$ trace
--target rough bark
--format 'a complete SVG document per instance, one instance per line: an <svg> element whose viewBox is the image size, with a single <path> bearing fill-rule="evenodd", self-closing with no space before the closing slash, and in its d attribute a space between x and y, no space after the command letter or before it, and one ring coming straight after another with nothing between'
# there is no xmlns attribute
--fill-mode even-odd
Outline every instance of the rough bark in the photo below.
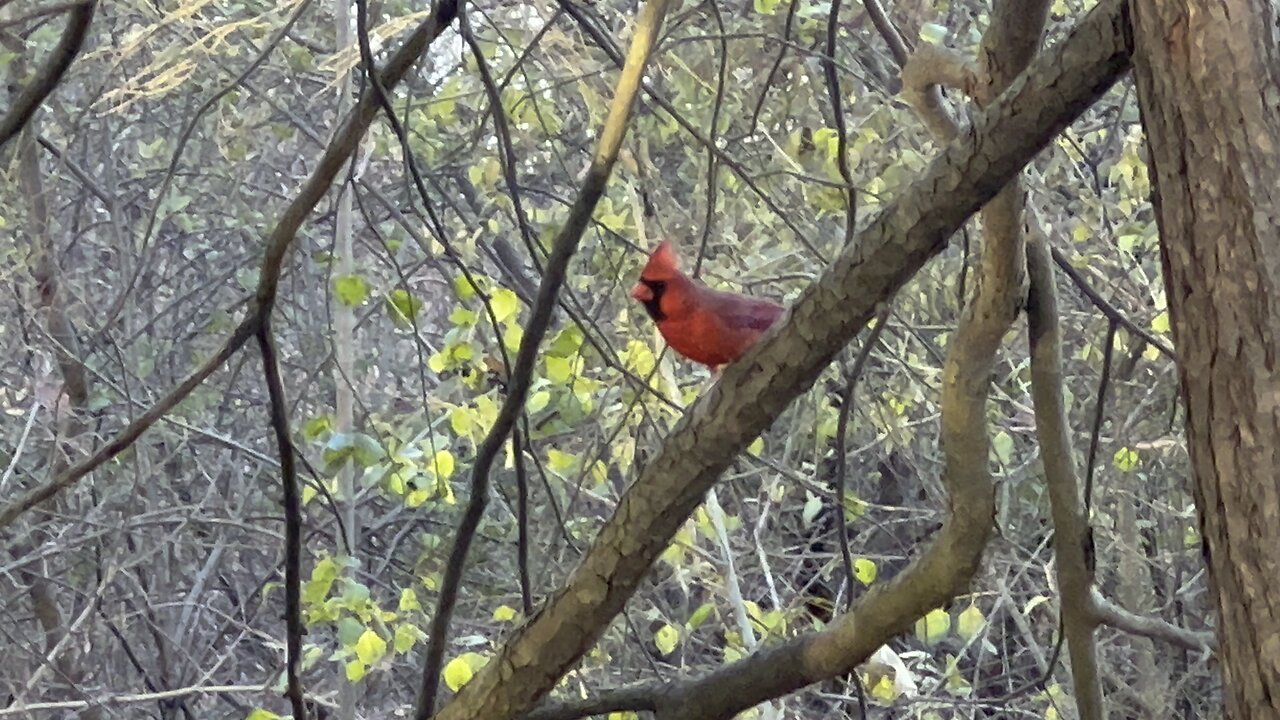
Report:
<svg viewBox="0 0 1280 720"><path fill-rule="evenodd" d="M1280 540L1280 308L1280 52L1277 47L1275 6L1267 0L1228 0L1209 4L1147 0L1133 5L1137 88L1150 151L1149 170L1157 207L1166 290L1178 360L1180 387L1187 414L1186 429L1205 555L1218 607L1217 630L1230 718L1276 718L1280 712Z"/></svg>

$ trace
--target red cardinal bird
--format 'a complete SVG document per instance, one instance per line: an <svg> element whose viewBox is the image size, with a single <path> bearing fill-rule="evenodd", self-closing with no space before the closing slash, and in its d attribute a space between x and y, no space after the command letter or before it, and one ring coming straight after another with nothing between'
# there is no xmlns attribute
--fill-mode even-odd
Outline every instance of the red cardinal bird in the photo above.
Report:
<svg viewBox="0 0 1280 720"><path fill-rule="evenodd" d="M680 271L678 259L669 241L663 241L654 249L630 295L642 304L668 344L679 354L695 362L707 365L714 375L720 366L738 360L783 313L783 308L772 301L712 289Z"/></svg>

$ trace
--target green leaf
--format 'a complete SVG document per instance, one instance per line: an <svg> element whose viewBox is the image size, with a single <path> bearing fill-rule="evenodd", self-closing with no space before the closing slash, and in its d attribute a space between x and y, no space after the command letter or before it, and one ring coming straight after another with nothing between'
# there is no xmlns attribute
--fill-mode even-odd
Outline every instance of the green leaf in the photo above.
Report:
<svg viewBox="0 0 1280 720"><path fill-rule="evenodd" d="M409 651L416 643L420 637L420 633L418 629L409 623L401 623L396 626L394 633L393 645L395 653L399 654L403 654Z"/></svg>
<svg viewBox="0 0 1280 720"><path fill-rule="evenodd" d="M535 414L541 411L549 404L550 398L550 393L544 390L540 390L531 395L527 403L526 409L531 414Z"/></svg>
<svg viewBox="0 0 1280 720"><path fill-rule="evenodd" d="M934 645L946 636L951 626L951 618L945 609L934 609L918 620L915 625L915 633L918 639L927 645Z"/></svg>
<svg viewBox="0 0 1280 720"><path fill-rule="evenodd" d="M365 280L359 276L349 275L336 278L334 282L334 290L340 302L344 305L350 307L358 306L366 300L370 291Z"/></svg>
<svg viewBox="0 0 1280 720"><path fill-rule="evenodd" d="M1130 472L1134 470L1140 462L1140 457L1137 451L1127 447L1125 447L1116 451L1113 457L1113 462L1116 468L1121 472Z"/></svg>
<svg viewBox="0 0 1280 720"><path fill-rule="evenodd" d="M926 23L921 26L919 34L920 39L927 43L935 45L942 45L945 41L947 30L945 26L933 23Z"/></svg>
<svg viewBox="0 0 1280 720"><path fill-rule="evenodd" d="M860 581L863 585L868 586L874 582L878 574L878 569L875 562L866 558L856 558L853 563L853 573L855 578Z"/></svg>
<svg viewBox="0 0 1280 720"><path fill-rule="evenodd" d="M353 645L359 640L366 629L365 626L353 617L344 617L339 620L337 630L338 638L343 647L348 647Z"/></svg>
<svg viewBox="0 0 1280 720"><path fill-rule="evenodd" d="M150 143L146 143L139 140L137 143L139 156L148 160L158 157L164 151L166 144L166 139L161 135Z"/></svg>
<svg viewBox="0 0 1280 720"><path fill-rule="evenodd" d="M414 320L422 308L422 302L413 296L406 290L402 288L396 288L386 295L385 306L388 315L396 326L402 329L412 329Z"/></svg>
<svg viewBox="0 0 1280 720"><path fill-rule="evenodd" d="M1012 437L1005 431L1001 430L992 438L992 449L999 461L1003 464L1008 465L1012 463L1013 457L1014 442Z"/></svg>
<svg viewBox="0 0 1280 720"><path fill-rule="evenodd" d="M304 425L303 432L303 437L308 441L315 441L333 429L333 420L330 415L326 414L311 419Z"/></svg>
<svg viewBox="0 0 1280 720"><path fill-rule="evenodd" d="M408 612L422 609L420 602L413 588L404 588L401 593L398 605L399 612Z"/></svg>
<svg viewBox="0 0 1280 720"><path fill-rule="evenodd" d="M680 640L680 634L679 630L670 624L666 624L657 631L654 635L655 644L660 652L664 655L667 655L674 651Z"/></svg>
<svg viewBox="0 0 1280 720"><path fill-rule="evenodd" d="M558 384L563 384L567 382L572 373L572 362L568 358L553 356L547 356L545 359L547 370L547 378L552 382Z"/></svg>
<svg viewBox="0 0 1280 720"><path fill-rule="evenodd" d="M359 609L368 601L371 595L368 586L362 583L348 578L345 582L342 595L343 602L349 607Z"/></svg>
<svg viewBox="0 0 1280 720"><path fill-rule="evenodd" d="M969 641L982 629L987 620L981 610L974 605L970 605L967 609L961 612L958 618L956 633L962 640Z"/></svg>
<svg viewBox="0 0 1280 720"><path fill-rule="evenodd" d="M505 288L501 288L492 295L490 303L496 317L499 322L504 322L513 316L519 308L519 300L516 294L512 290Z"/></svg>
<svg viewBox="0 0 1280 720"><path fill-rule="evenodd" d="M691 614L689 619L686 624L689 630L694 630L706 621L714 610L714 606L710 603L704 603Z"/></svg>

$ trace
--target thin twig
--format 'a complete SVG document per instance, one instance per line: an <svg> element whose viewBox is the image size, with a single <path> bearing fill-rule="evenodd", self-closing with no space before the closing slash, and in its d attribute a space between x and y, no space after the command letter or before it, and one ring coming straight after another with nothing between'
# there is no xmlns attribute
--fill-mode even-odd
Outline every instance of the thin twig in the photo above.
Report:
<svg viewBox="0 0 1280 720"><path fill-rule="evenodd" d="M1136 324L1092 287L1067 256L1056 247L1052 247L1051 252L1056 265L1062 270L1079 290L1105 315L1142 339L1176 363L1176 355L1173 348L1144 328Z"/></svg>
<svg viewBox="0 0 1280 720"><path fill-rule="evenodd" d="M841 0L832 0L828 16L826 40L826 55L822 58L822 63L837 136L837 161L838 169L845 186L844 191L846 208L844 244L853 241L856 226L857 204L857 196L848 162L848 138L841 90L834 60L836 52L836 40Z"/></svg>
<svg viewBox="0 0 1280 720"><path fill-rule="evenodd" d="M301 680L302 640L305 631L302 617L301 602L301 538L302 514L300 494L283 385L269 319L264 319L256 333L263 364L264 377L270 401L270 423L274 431L280 463L285 521L285 553L286 695L291 703L294 719L305 720L308 716Z"/></svg>
<svg viewBox="0 0 1280 720"><path fill-rule="evenodd" d="M1105 414L1105 402L1109 387L1112 368L1113 352L1118 324L1115 319L1110 319L1104 349L1103 365L1098 388L1087 459L1083 496L1086 518L1090 509L1097 453L1099 446L1100 434Z"/></svg>
<svg viewBox="0 0 1280 720"><path fill-rule="evenodd" d="M845 385L838 417L836 435L836 465L833 507L836 519L837 533L849 591L846 595L846 610L853 606L854 569L844 505L847 476L847 433L857 384L871 353L888 322L893 307L887 301L876 317L875 323L860 349L853 363L845 375Z"/></svg>

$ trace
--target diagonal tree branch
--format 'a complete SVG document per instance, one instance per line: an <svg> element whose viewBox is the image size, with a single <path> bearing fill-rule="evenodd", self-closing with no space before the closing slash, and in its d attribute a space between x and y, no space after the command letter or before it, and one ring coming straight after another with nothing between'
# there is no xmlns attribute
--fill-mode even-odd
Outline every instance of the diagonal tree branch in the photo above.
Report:
<svg viewBox="0 0 1280 720"><path fill-rule="evenodd" d="M0 147L2 147L25 127L41 104L53 91L81 50L96 8L96 0L85 0L72 6L69 12L66 26L58 43L31 83L16 96L8 112L0 120Z"/></svg>
<svg viewBox="0 0 1280 720"><path fill-rule="evenodd" d="M722 380L693 405L631 487L567 583L516 633L439 714L439 720L508 720L529 711L592 646L638 586L652 563L733 458L803 391L872 315L876 305L902 286L923 263L943 249L950 235L1014 176L1053 137L1108 88L1128 67L1123 0L1103 0L1060 45L1034 59L1032 66L895 201L868 225L857 242L846 248L745 357L725 368ZM894 580L866 594L854 611L836 619L828 628L764 650L687 686L681 717L725 717L761 701L850 670L924 612L945 602L967 583L991 524L990 487L957 485L948 521L927 553Z"/></svg>

